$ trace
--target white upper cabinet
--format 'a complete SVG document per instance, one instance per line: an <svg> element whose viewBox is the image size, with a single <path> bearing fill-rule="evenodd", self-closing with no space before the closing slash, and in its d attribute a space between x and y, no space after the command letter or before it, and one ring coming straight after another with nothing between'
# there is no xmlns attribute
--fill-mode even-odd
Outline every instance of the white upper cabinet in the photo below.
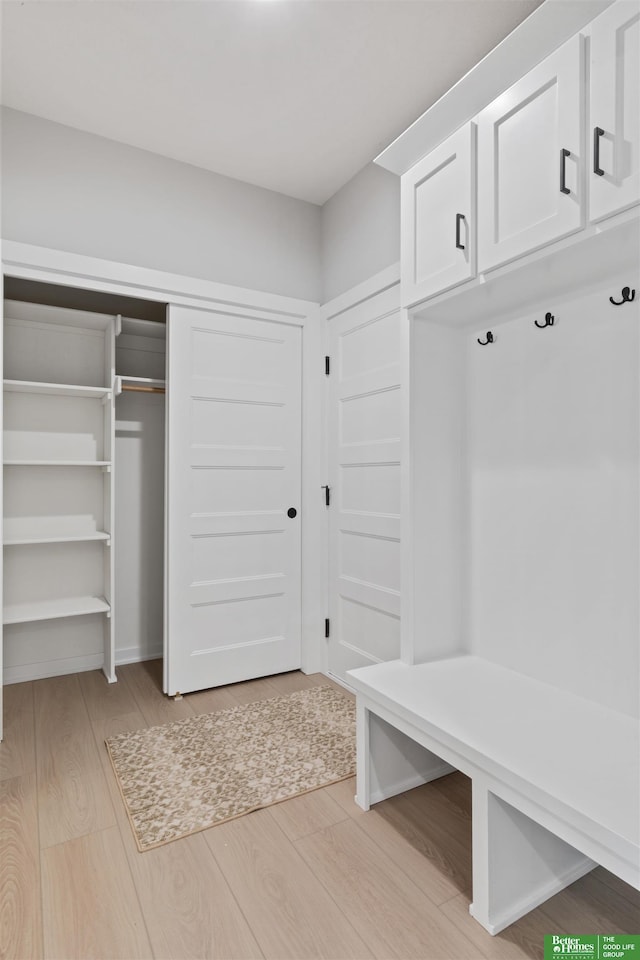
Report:
<svg viewBox="0 0 640 960"><path fill-rule="evenodd" d="M583 135L584 99L583 38L579 35L571 39L483 110L478 116L478 270L483 272L579 230L584 222L584 188Z"/></svg>
<svg viewBox="0 0 640 960"><path fill-rule="evenodd" d="M591 27L590 116L592 153L589 176L590 218L597 221L640 201L640 4L635 0L620 0L596 19Z"/></svg>
<svg viewBox="0 0 640 960"><path fill-rule="evenodd" d="M401 254L403 303L411 304L475 276L475 176L476 126L471 122L451 136L403 176L401 185L402 247Z"/></svg>

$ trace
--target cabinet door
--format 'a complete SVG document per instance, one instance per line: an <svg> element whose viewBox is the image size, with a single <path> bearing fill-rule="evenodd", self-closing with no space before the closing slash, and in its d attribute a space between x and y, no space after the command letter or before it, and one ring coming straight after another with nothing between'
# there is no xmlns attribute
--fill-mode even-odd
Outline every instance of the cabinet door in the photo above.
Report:
<svg viewBox="0 0 640 960"><path fill-rule="evenodd" d="M583 37L575 36L481 112L478 119L478 269L483 272L578 230L583 226L583 159L582 155L583 109Z"/></svg>
<svg viewBox="0 0 640 960"><path fill-rule="evenodd" d="M640 5L637 1L620 0L593 22L591 36L591 66L590 83L591 105L591 160L589 178L590 202L590 218L597 220L637 203L640 198Z"/></svg>
<svg viewBox="0 0 640 960"><path fill-rule="evenodd" d="M402 178L402 291L405 304L412 303L475 276L475 161L476 131L475 124L468 124L444 142Z"/></svg>

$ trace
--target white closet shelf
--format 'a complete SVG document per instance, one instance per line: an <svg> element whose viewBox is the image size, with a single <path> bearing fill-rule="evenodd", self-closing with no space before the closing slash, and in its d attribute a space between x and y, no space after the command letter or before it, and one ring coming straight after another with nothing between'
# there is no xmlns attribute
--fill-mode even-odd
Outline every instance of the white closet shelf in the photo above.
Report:
<svg viewBox="0 0 640 960"><path fill-rule="evenodd" d="M17 321L50 325L55 330L60 330L78 328L85 331L107 331L114 320L113 315L26 302L6 300L4 310L5 321Z"/></svg>
<svg viewBox="0 0 640 960"><path fill-rule="evenodd" d="M5 546L30 545L81 542L108 541L112 538L109 533L102 531L84 534L80 533L74 534L47 535L45 534L39 535L35 533L28 535L20 536L15 534L5 537L3 542Z"/></svg>
<svg viewBox="0 0 640 960"><path fill-rule="evenodd" d="M98 399L109 398L111 392L111 388L67 384L49 383L37 381L4 380L4 392L36 394Z"/></svg>
<svg viewBox="0 0 640 960"><path fill-rule="evenodd" d="M3 610L3 621L4 625L55 619L108 612L111 607L104 597L85 596L79 597L58 599L28 603L6 605Z"/></svg>
<svg viewBox="0 0 640 960"><path fill-rule="evenodd" d="M128 383L132 384L133 386L150 387L164 387L166 384L166 380L154 380L153 377L126 377L119 374L117 379L123 384Z"/></svg>
<svg viewBox="0 0 640 960"><path fill-rule="evenodd" d="M133 318L123 317L121 319L121 332L126 335L144 337L156 339L166 339L166 324L162 322Z"/></svg>
<svg viewBox="0 0 640 960"><path fill-rule="evenodd" d="M72 466L107 467L111 466L111 461L77 460L43 460L21 459L4 460L4 466L62 466L67 467Z"/></svg>

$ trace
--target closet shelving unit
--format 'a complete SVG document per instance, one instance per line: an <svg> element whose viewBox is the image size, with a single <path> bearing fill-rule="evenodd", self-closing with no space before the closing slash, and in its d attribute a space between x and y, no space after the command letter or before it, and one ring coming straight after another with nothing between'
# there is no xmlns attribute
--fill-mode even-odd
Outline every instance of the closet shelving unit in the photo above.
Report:
<svg viewBox="0 0 640 960"><path fill-rule="evenodd" d="M121 318L117 328L116 355L116 394L126 391L145 393L165 393L166 329L165 324L150 320L127 318ZM132 375L123 371L135 371Z"/></svg>
<svg viewBox="0 0 640 960"><path fill-rule="evenodd" d="M113 628L111 614L113 599L113 526L112 459L114 437L115 316L12 301L5 301L4 400L4 507L3 511L5 679L10 681L101 667L110 682L115 680Z"/></svg>

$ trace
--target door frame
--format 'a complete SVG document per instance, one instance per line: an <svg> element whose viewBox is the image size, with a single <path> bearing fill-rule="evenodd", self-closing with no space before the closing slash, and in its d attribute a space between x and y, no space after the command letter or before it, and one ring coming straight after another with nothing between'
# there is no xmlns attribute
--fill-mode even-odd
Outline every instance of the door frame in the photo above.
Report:
<svg viewBox="0 0 640 960"><path fill-rule="evenodd" d="M3 239L1 243L3 275L25 279L203 309L211 309L299 326L302 330L302 490L301 513L302 548L302 589L301 670L306 673L324 671L325 568L326 552L317 548L323 541L325 518L322 485L324 472L324 446L317 439L324 436L324 376L323 351L324 329L317 303L181 275Z"/></svg>

